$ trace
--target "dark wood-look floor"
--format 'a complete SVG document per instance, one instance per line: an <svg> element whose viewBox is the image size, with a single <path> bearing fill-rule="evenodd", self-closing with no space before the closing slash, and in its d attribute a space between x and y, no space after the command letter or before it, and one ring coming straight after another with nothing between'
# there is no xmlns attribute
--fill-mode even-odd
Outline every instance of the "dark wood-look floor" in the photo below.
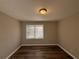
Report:
<svg viewBox="0 0 79 59"><path fill-rule="evenodd" d="M25 46L21 47L13 56L12 55L10 59L74 59L70 56L57 46L26 46L28 47Z"/></svg>

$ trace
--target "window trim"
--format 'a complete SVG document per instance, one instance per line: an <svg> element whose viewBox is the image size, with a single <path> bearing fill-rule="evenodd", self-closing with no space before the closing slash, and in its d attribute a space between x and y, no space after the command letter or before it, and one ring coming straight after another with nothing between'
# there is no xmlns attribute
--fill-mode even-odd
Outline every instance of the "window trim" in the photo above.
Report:
<svg viewBox="0 0 79 59"><path fill-rule="evenodd" d="M27 34L26 33L28 31L26 30L25 34L26 34L26 40L30 40L33 39L34 40L35 39L35 40L44 39L44 34L45 34L45 31L44 31L44 24L26 24L26 28L27 28L27 25L42 25L43 26L43 38L27 38ZM35 30L34 30L35 31ZM35 32L34 32L35 33Z"/></svg>

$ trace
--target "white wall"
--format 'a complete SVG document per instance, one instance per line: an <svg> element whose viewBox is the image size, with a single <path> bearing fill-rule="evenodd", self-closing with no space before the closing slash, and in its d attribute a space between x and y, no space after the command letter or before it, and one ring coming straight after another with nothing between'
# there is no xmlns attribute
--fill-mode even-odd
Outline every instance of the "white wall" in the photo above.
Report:
<svg viewBox="0 0 79 59"><path fill-rule="evenodd" d="M22 31L22 44L56 44L57 42L57 22L23 22L21 23ZM41 40L37 39L39 40L34 39L28 40L26 38L26 24L43 24L44 26L44 39L39 39Z"/></svg>
<svg viewBox="0 0 79 59"><path fill-rule="evenodd" d="M78 14L76 15L75 15L71 17L65 19L58 22L58 33L59 39L58 37L59 40L58 41L60 45L61 45L71 53L79 59L79 14Z"/></svg>
<svg viewBox="0 0 79 59"><path fill-rule="evenodd" d="M20 43L20 23L14 19L0 12L0 59L4 59L13 51L17 48Z"/></svg>

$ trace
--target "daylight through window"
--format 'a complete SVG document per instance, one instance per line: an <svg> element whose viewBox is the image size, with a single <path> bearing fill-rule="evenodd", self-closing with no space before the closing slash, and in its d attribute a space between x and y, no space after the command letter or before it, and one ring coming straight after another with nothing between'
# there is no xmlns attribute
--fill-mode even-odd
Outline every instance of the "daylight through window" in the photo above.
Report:
<svg viewBox="0 0 79 59"><path fill-rule="evenodd" d="M44 26L42 25L26 25L26 39L43 39L44 37Z"/></svg>

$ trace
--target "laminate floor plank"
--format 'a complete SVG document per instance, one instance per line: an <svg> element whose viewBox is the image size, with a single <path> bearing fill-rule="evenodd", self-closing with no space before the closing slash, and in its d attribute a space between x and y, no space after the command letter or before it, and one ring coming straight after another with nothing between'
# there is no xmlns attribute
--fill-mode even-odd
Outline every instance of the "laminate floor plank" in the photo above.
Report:
<svg viewBox="0 0 79 59"><path fill-rule="evenodd" d="M22 46L16 53L9 58L10 59L74 59L66 53L60 48L57 46Z"/></svg>

